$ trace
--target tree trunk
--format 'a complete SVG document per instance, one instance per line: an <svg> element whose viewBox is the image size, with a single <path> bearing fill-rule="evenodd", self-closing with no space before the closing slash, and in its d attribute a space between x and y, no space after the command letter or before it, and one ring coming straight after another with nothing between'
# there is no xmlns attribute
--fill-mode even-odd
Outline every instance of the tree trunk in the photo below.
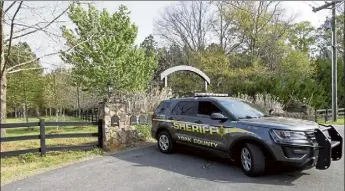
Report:
<svg viewBox="0 0 345 191"><path fill-rule="evenodd" d="M56 122L58 122L58 117L59 115L58 108L55 108L55 110ZM60 130L59 129L58 125L57 127L56 125L56 131Z"/></svg>
<svg viewBox="0 0 345 191"><path fill-rule="evenodd" d="M78 113L78 117L79 119L81 114L80 101L79 86L79 85L78 83L77 86L77 101Z"/></svg>
<svg viewBox="0 0 345 191"><path fill-rule="evenodd" d="M49 109L49 116L51 117L52 114L51 107Z"/></svg>
<svg viewBox="0 0 345 191"><path fill-rule="evenodd" d="M27 124L29 122L28 117L29 117L29 113L27 107L26 101L25 100L25 105L24 110L26 122Z"/></svg>
<svg viewBox="0 0 345 191"><path fill-rule="evenodd" d="M1 83L0 81L1 87L1 110L0 123L5 123L6 117L6 93L7 87L6 70L1 77ZM1 129L1 137L5 137L6 134L6 130L2 128ZM3 64L3 52L1 52L1 64Z"/></svg>
<svg viewBox="0 0 345 191"><path fill-rule="evenodd" d="M40 107L36 106L36 114L39 119L40 117L40 113L39 108Z"/></svg>
<svg viewBox="0 0 345 191"><path fill-rule="evenodd" d="M1 77L0 84L0 123L5 123L6 117L6 98L7 82L6 73L7 75L5 68L4 49L3 41L4 43L3 29L4 17L3 19L4 14L3 7L4 2L1 2L0 19L0 79ZM2 128L1 131L1 137L5 137L6 133L6 130Z"/></svg>
<svg viewBox="0 0 345 191"><path fill-rule="evenodd" d="M25 104L23 107L23 118L27 120L25 121L28 122L27 117L27 112Z"/></svg>
<svg viewBox="0 0 345 191"><path fill-rule="evenodd" d="M59 113L58 108L55 108L55 109L56 122L58 122Z"/></svg>
<svg viewBox="0 0 345 191"><path fill-rule="evenodd" d="M15 109L14 107L14 117L17 118L18 117L18 113L16 112L18 112L16 107Z"/></svg>
<svg viewBox="0 0 345 191"><path fill-rule="evenodd" d="M63 121L66 121L65 116L65 109L64 108L62 109Z"/></svg>
<svg viewBox="0 0 345 191"><path fill-rule="evenodd" d="M61 105L60 107L60 112L59 113L61 118L63 115L63 109Z"/></svg>
<svg viewBox="0 0 345 191"><path fill-rule="evenodd" d="M47 116L47 112L48 114L47 109L47 108L45 108L45 116Z"/></svg>

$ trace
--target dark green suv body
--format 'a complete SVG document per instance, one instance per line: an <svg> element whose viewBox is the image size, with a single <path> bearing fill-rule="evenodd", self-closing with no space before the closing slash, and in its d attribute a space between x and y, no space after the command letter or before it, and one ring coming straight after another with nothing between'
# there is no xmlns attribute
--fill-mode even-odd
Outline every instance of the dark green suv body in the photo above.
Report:
<svg viewBox="0 0 345 191"><path fill-rule="evenodd" d="M343 139L333 126L323 126L311 121L280 117L269 116L264 112L254 105L239 99L230 98L225 95L216 95L200 94L194 97L165 100L158 107L152 117L152 135L158 142L158 146L161 152L166 153L171 153L177 144L181 144L191 146L198 149L217 151L225 154L236 161L241 162L242 171L249 176L255 176L260 175L264 172L267 161L274 161L293 166L301 169L305 169L315 167L318 169L327 169L330 165L332 160L339 160L342 156L342 149Z"/></svg>

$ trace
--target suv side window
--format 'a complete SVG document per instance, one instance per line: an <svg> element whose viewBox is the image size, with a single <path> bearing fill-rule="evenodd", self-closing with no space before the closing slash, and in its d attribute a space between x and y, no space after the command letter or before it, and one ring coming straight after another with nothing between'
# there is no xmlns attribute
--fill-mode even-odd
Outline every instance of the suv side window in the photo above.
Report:
<svg viewBox="0 0 345 191"><path fill-rule="evenodd" d="M161 102L161 103L157 108L155 112L155 113L159 115L160 114L164 114L165 112L169 107L171 103L172 102L168 102L165 101Z"/></svg>
<svg viewBox="0 0 345 191"><path fill-rule="evenodd" d="M172 115L183 115L192 116L196 115L197 111L197 102L193 101L182 101L178 103L177 104L172 111Z"/></svg>
<svg viewBox="0 0 345 191"><path fill-rule="evenodd" d="M216 105L209 101L199 101L198 109L198 113L197 113L198 115L209 116L213 113L222 113L221 109L219 109Z"/></svg>

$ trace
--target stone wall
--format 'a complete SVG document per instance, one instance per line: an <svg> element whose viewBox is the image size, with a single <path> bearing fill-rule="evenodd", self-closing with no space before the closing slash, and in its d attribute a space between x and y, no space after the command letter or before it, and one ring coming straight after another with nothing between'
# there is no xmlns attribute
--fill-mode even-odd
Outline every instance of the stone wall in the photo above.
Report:
<svg viewBox="0 0 345 191"><path fill-rule="evenodd" d="M105 150L111 152L124 147L129 147L141 142L141 141L145 141L145 137L136 131L131 122L134 116L145 113L147 114L151 113L152 109L157 107L161 100L167 99L170 94L166 94L166 89L161 91L157 91L153 93L147 94L123 94L125 93L116 94L100 103L98 111L99 118L104 120L103 129L103 145Z"/></svg>
<svg viewBox="0 0 345 191"><path fill-rule="evenodd" d="M99 117L104 120L103 132L104 130L103 139L103 145L105 150L111 152L124 147L132 146L136 143L140 141L144 141L146 139L138 133L130 124L130 113L127 109L129 104L120 100L114 99L110 99L100 103L99 112Z"/></svg>

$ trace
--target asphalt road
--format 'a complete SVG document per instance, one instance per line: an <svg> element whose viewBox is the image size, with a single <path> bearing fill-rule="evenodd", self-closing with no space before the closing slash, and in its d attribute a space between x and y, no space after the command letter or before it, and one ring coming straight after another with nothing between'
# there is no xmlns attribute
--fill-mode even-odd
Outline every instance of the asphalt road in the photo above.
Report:
<svg viewBox="0 0 345 191"><path fill-rule="evenodd" d="M250 178L244 175L239 168L217 157L207 156L188 151L180 151L174 154L168 155L160 153L156 145L148 147L125 151L110 155L71 165L22 180L1 187L1 191L18 190L46 191L53 190L73 191L84 190L117 190L121 191L138 190L158 191L167 190L195 190L199 191L206 190L212 190L216 191L225 190L277 190L281 191L286 190L318 190L339 191L344 190L344 159L332 163L330 168L324 171L312 169L300 172L290 172L277 170L270 172L265 176L257 178ZM339 130L344 136L344 128L340 127Z"/></svg>

